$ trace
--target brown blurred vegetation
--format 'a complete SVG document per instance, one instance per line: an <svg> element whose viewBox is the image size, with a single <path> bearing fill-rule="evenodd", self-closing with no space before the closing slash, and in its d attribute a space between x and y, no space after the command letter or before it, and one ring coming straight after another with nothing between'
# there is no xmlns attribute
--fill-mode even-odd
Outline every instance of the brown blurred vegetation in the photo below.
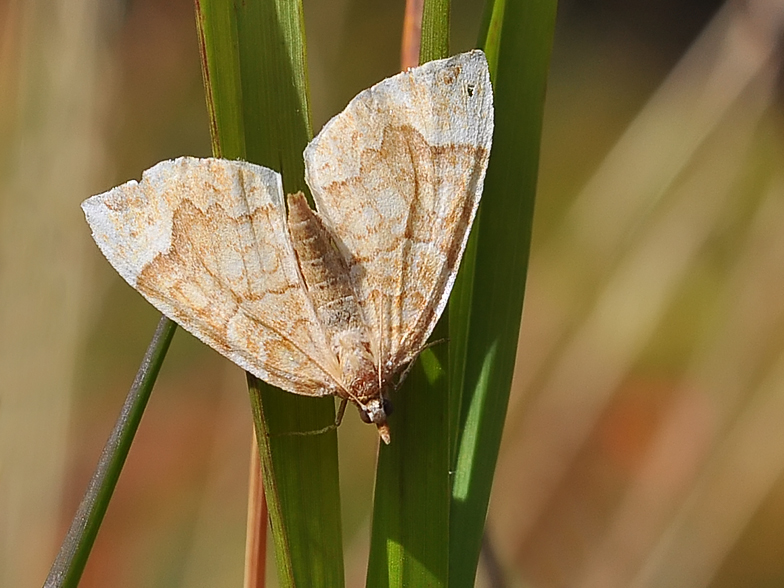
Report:
<svg viewBox="0 0 784 588"><path fill-rule="evenodd" d="M517 372L488 523L488 538L513 585L552 587L784 586L784 181L780 70L784 4L779 0L712 2L577 0L561 3L546 114L533 249ZM162 158L210 153L192 6L188 0L4 0L0 10L0 471L0 587L41 585L156 324L156 313L111 271L92 243L77 204L86 197L133 177ZM236 586L241 583L250 425L244 380L240 371L182 331L175 338L81 586ZM317 129L358 91L398 69L403 2L335 0L305 3L314 125ZM339 432L348 585L364 584L376 434L349 414ZM453 52L473 46L478 30L480 3L458 0L453 5Z"/></svg>

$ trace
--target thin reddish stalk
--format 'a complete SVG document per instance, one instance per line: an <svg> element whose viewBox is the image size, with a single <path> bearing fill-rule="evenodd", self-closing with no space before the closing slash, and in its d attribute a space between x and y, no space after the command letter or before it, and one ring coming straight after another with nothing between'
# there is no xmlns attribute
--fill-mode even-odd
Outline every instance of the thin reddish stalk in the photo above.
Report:
<svg viewBox="0 0 784 588"><path fill-rule="evenodd" d="M267 528L268 514L261 475L260 462L257 443L254 432L252 443L249 484L248 509L245 560L245 573L244 588L264 588L266 574Z"/></svg>
<svg viewBox="0 0 784 588"><path fill-rule="evenodd" d="M402 70L419 65L422 21L424 0L407 0L405 10L401 48L401 68Z"/></svg>

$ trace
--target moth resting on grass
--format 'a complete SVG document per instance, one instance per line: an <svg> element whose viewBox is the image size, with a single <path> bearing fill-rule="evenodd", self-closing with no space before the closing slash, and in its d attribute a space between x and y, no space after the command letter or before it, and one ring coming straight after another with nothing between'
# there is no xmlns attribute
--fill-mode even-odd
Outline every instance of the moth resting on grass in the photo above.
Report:
<svg viewBox="0 0 784 588"><path fill-rule="evenodd" d="M122 277L160 311L248 372L281 389L308 396L334 395L356 404L364 421L375 424L383 441L390 443L387 392L424 347L447 302L480 200L493 135L493 99L485 54L477 50L401 72L358 94L342 112L329 121L304 151L306 178L318 211L312 211L301 193L287 196L288 213L279 173L248 162L184 157L163 162L144 172L140 182L130 181L81 204L98 246Z"/></svg>

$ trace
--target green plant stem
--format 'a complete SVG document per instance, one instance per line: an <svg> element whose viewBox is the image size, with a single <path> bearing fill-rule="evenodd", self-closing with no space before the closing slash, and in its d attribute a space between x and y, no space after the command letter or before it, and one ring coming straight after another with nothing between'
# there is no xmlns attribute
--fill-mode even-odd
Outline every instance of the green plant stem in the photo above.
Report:
<svg viewBox="0 0 784 588"><path fill-rule="evenodd" d="M222 0L196 0L195 5L215 156L238 158L271 168L281 174L285 192L309 191L304 181L304 161L301 153L312 136L309 113L302 6L300 0L249 0L229 3ZM295 435L291 433L318 431L334 423L334 401L332 397L308 398L282 391L249 376L248 383L268 506L280 586L341 586L344 582L336 431L316 435Z"/></svg>
<svg viewBox="0 0 784 588"><path fill-rule="evenodd" d="M140 422L162 364L176 329L176 324L165 317L161 317L157 328L121 410L120 415L104 448L91 480L44 585L45 588L69 588L77 586L85 566Z"/></svg>

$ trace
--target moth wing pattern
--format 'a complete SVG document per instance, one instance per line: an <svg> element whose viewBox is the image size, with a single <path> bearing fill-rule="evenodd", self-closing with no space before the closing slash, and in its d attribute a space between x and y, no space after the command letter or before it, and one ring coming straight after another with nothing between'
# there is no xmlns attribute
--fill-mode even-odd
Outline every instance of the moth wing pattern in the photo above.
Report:
<svg viewBox="0 0 784 588"><path fill-rule="evenodd" d="M162 162L145 172L140 182L131 181L85 201L82 206L99 248L121 276L157 309L241 367L273 385L294 393L315 396L336 393L337 364L329 352L323 333L303 285L288 232L281 179L278 173L263 167L238 161L184 157Z"/></svg>
<svg viewBox="0 0 784 588"><path fill-rule="evenodd" d="M430 63L393 76L358 94L340 114L331 119L305 150L306 177L319 213L331 230L345 256L359 301L376 340L375 351L393 371L416 357L430 335L447 302L481 195L493 134L493 97L486 58L481 51L473 51Z"/></svg>

